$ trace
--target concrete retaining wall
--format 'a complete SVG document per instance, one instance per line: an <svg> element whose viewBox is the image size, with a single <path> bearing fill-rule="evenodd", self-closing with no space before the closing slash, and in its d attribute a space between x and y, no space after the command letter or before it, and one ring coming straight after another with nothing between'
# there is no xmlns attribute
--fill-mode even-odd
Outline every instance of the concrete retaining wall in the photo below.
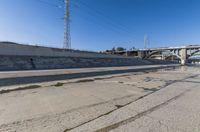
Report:
<svg viewBox="0 0 200 132"><path fill-rule="evenodd" d="M159 60L143 60L139 58L127 57L112 55L101 54L93 52L73 51L68 51L60 49L41 47L39 47L23 45L8 43L0 43L0 69L1 71L6 70L24 70L45 69L52 69L73 68L94 67L101 67L122 66L147 65L154 64L168 64L172 62L167 62Z"/></svg>
<svg viewBox="0 0 200 132"><path fill-rule="evenodd" d="M7 56L9 55L3 56L1 54L0 59L0 70L22 70L41 69L55 69L70 68L74 68L93 67L102 67L121 66L141 65L143 65L154 64L146 60L137 59L127 58L96 58L72 57L48 57L28 56Z"/></svg>

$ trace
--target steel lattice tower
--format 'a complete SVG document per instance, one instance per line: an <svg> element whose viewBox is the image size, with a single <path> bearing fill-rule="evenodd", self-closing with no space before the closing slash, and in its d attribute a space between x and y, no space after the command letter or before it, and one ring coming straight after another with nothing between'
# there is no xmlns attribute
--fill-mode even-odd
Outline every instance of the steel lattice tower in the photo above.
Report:
<svg viewBox="0 0 200 132"><path fill-rule="evenodd" d="M70 5L69 1L71 0L64 0L65 7L64 20L64 43L63 48L67 49L71 49L71 42L70 27L70 8L69 10L70 6L68 5Z"/></svg>
<svg viewBox="0 0 200 132"><path fill-rule="evenodd" d="M149 38L147 34L145 34L144 37L144 47L146 50L149 44Z"/></svg>

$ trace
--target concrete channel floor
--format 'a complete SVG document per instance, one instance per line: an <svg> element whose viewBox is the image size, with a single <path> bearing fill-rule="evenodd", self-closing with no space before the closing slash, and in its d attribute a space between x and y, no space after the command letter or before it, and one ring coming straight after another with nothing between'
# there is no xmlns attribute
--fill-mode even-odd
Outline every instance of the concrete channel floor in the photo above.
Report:
<svg viewBox="0 0 200 132"><path fill-rule="evenodd" d="M171 69L169 68L161 70L148 72L135 72L112 75L107 75L103 77L91 77L88 79L83 78L78 81L61 83L60 85L48 85L37 88L9 92L0 94L0 132L61 132L74 131L79 132L100 131L104 132L109 131L122 131L155 132L165 131L178 132L176 131L185 132L183 131L199 132L200 128L200 106L198 102L200 93L199 88L200 71L199 67L181 67L177 69Z"/></svg>

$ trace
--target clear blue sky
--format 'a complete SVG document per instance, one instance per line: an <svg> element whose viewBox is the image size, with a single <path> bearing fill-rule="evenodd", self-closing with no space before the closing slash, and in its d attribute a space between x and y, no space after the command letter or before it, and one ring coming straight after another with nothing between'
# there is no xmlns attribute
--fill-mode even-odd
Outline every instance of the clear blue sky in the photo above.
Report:
<svg viewBox="0 0 200 132"><path fill-rule="evenodd" d="M113 47L121 46L127 48L135 47L138 48L143 48L144 46L143 42L144 34L148 34L150 41L149 47L178 46L186 44L200 44L200 0L71 0L71 26L72 48L88 50L101 50L110 49ZM54 47L62 47L63 43L63 5L62 0L0 0L0 41L11 41L23 43L35 44Z"/></svg>

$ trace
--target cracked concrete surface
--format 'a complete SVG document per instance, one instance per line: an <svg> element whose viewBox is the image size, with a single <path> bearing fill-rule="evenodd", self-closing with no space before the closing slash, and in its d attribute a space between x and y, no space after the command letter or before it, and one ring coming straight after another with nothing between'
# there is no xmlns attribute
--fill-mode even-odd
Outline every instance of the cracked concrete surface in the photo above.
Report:
<svg viewBox="0 0 200 132"><path fill-rule="evenodd" d="M98 77L91 77L70 83L54 84L58 84L54 86L50 85L43 87L43 84L39 88L16 91L12 91L8 93L0 94L0 131L3 132L56 132L73 131L77 132L82 131L100 131L104 132L109 131L136 131L140 132L179 131L185 131L198 132L199 128L199 113L200 109L198 105L198 99L200 94L198 89L200 86L198 85L200 77L199 67L183 67L176 69L166 69L157 71L120 74L116 76ZM191 120L191 122L185 120L187 119Z"/></svg>
<svg viewBox="0 0 200 132"><path fill-rule="evenodd" d="M178 99L174 101L171 102L164 107L163 107L144 116L132 122L130 122L124 125L119 127L112 130L114 132L119 132L123 131L130 132L134 131L141 132L151 132L149 131L156 132L161 132L159 131L166 132L199 132L200 130L200 113L199 115L200 110L200 106L198 105L200 97L199 95L200 91L200 90L197 85L190 88L192 89L192 90L186 93Z"/></svg>

